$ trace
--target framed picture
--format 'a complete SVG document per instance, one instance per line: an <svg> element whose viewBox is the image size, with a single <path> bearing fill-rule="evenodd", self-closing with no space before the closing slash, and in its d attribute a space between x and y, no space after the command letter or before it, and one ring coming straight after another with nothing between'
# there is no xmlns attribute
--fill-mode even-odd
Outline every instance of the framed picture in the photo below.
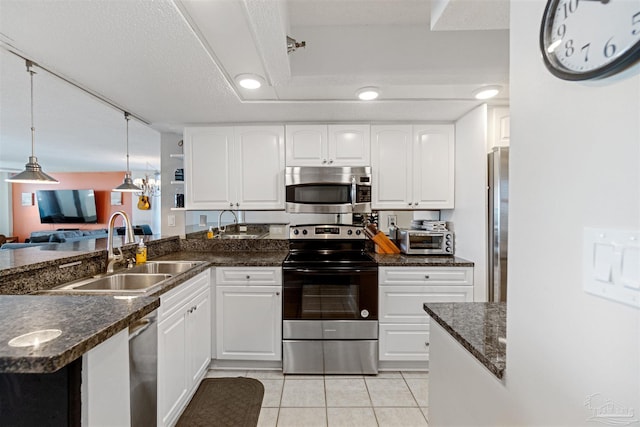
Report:
<svg viewBox="0 0 640 427"><path fill-rule="evenodd" d="M23 206L33 206L34 204L34 194L32 193L22 193L21 197L22 205Z"/></svg>
<svg viewBox="0 0 640 427"><path fill-rule="evenodd" d="M114 206L118 205L122 205L122 192L111 192L111 205Z"/></svg>

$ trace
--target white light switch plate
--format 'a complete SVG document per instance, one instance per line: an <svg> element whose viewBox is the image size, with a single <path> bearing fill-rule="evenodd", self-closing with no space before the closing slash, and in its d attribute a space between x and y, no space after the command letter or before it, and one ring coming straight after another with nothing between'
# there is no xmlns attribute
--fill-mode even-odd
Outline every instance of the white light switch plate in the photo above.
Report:
<svg viewBox="0 0 640 427"><path fill-rule="evenodd" d="M614 301L640 308L640 232L636 230L624 230L589 228L584 228L583 255L583 289L587 292Z"/></svg>

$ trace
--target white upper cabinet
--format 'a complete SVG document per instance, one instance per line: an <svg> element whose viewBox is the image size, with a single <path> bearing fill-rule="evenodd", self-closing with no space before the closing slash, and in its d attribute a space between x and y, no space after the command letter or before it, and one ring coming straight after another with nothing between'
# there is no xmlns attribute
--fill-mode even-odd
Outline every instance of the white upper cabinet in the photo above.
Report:
<svg viewBox="0 0 640 427"><path fill-rule="evenodd" d="M487 151L490 152L495 147L508 147L510 144L510 111L509 107L494 107L489 110L488 118L489 116L488 135L488 144Z"/></svg>
<svg viewBox="0 0 640 427"><path fill-rule="evenodd" d="M371 125L371 138L373 186L372 209L450 209L454 207L455 146L453 125Z"/></svg>
<svg viewBox="0 0 640 427"><path fill-rule="evenodd" d="M241 126L239 127L208 127L186 128L184 135L186 209L192 209L270 209L284 209L284 126Z"/></svg>
<svg viewBox="0 0 640 427"><path fill-rule="evenodd" d="M286 125L286 166L370 166L370 129L369 125Z"/></svg>

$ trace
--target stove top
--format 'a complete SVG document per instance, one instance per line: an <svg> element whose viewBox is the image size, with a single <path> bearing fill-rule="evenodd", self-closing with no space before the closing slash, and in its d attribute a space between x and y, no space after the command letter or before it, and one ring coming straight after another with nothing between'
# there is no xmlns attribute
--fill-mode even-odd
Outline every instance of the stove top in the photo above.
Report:
<svg viewBox="0 0 640 427"><path fill-rule="evenodd" d="M376 262L365 252L366 237L361 226L343 225L305 225L303 226L292 226L290 232L291 237L289 242L290 250L283 264L284 267L305 268L342 268L347 267L351 268L372 267L377 266Z"/></svg>

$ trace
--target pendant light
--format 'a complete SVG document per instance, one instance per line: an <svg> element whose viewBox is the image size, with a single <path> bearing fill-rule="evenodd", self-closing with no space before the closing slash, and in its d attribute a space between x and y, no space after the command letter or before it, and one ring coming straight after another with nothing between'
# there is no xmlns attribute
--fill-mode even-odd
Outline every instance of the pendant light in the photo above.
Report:
<svg viewBox="0 0 640 427"><path fill-rule="evenodd" d="M113 189L113 191L124 192L139 192L143 190L134 184L132 179L130 170L129 165L129 124L130 116L128 112L124 112L126 123L126 152L127 168L124 180L122 184L117 187Z"/></svg>
<svg viewBox="0 0 640 427"><path fill-rule="evenodd" d="M26 60L27 71L29 72L30 76L31 100L31 154L23 172L6 179L7 182L37 184L58 184L59 181L43 172L41 167L38 163L34 153L35 139L35 133L33 107L33 76L35 73L33 70L33 62Z"/></svg>

